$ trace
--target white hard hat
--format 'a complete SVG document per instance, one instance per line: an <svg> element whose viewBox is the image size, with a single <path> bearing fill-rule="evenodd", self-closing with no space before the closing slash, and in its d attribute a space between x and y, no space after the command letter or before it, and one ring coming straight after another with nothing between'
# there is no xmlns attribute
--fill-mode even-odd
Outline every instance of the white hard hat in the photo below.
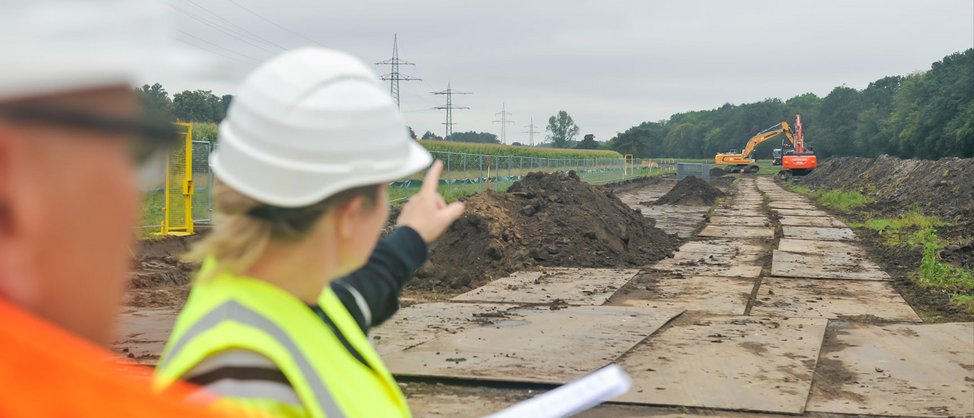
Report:
<svg viewBox="0 0 974 418"><path fill-rule="evenodd" d="M283 207L302 207L318 202L334 194L351 188L388 182L422 170L432 162L431 155L408 135L404 122L393 100L369 66L346 53L320 48L304 48L284 53L266 63L249 75L232 102L226 119L220 125L219 146L211 158L212 171L227 185L263 203Z"/></svg>
<svg viewBox="0 0 974 418"><path fill-rule="evenodd" d="M163 2L153 0L0 0L0 51L3 55L3 62L0 66L0 101L45 95L60 92L115 85L136 85L150 81L163 81L154 77L197 79L209 77L222 70L213 67L225 65L209 54L173 43L167 7Z"/></svg>

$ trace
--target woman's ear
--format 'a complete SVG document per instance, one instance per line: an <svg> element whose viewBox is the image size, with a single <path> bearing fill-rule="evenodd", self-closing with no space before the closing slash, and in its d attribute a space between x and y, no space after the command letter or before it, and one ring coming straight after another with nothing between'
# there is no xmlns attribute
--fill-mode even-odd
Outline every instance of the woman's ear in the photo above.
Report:
<svg viewBox="0 0 974 418"><path fill-rule="evenodd" d="M365 202L364 198L360 196L356 196L338 206L335 211L337 224L337 231L341 240L347 240L353 237L359 228L359 224L363 217L362 209Z"/></svg>

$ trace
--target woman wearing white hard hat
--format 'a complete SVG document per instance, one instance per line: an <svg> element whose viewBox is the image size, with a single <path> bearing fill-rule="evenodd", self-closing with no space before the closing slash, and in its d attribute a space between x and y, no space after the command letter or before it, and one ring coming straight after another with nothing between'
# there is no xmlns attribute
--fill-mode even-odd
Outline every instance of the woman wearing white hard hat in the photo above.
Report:
<svg viewBox="0 0 974 418"><path fill-rule="evenodd" d="M369 67L344 53L314 47L288 52L261 66L247 78L220 128L220 145L211 162L218 181L214 198L223 218L191 254L204 262L157 369L156 386L162 390L181 378L202 386L199 397L224 396L277 416L316 417L378 417L411 415L398 386L363 332L376 321L373 313L395 311L399 288L394 286L369 294L367 277L384 268L416 269L408 260L426 257L426 245L440 235L464 211L461 203L447 205L436 191L441 163L433 164L421 191L403 207L398 231L377 249L369 263L372 270L335 282L362 267L373 250L388 216L386 184L430 166L431 156L406 134L406 128L394 103ZM353 297L340 298L336 288ZM382 250L390 253L384 266Z"/></svg>

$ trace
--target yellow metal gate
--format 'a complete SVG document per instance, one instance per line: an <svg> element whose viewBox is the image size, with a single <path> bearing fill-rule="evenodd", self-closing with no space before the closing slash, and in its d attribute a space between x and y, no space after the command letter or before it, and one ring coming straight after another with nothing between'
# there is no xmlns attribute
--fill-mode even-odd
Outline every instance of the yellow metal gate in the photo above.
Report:
<svg viewBox="0 0 974 418"><path fill-rule="evenodd" d="M165 214L160 233L166 235L191 235L194 231L192 200L194 190L192 164L192 124L179 122L175 124L181 128L180 133L183 143L171 151L167 157L166 168L167 172L165 186Z"/></svg>

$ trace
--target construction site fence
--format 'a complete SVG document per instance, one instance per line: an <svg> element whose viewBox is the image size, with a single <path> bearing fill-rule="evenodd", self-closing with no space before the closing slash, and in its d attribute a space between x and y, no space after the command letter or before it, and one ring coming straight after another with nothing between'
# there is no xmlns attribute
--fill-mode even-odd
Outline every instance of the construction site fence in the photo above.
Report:
<svg viewBox="0 0 974 418"><path fill-rule="evenodd" d="M439 191L449 200L486 190L502 191L531 172L542 172L546 173L574 171L582 181L597 185L623 181L639 177L665 174L675 172L676 161L671 159L639 159L628 155L621 158L548 158L507 155L492 155L433 151L433 157L444 162L444 170L440 180ZM406 199L419 190L423 179L422 172L415 175L392 183L389 188L390 201L395 203Z"/></svg>
<svg viewBox="0 0 974 418"><path fill-rule="evenodd" d="M431 153L435 159L443 161L444 170L440 180L439 191L449 200L486 190L502 191L531 172L542 172L546 173L574 171L582 181L597 185L624 181L639 177L659 175L676 172L677 161L670 159L642 159L626 156L619 158L550 158L504 155L493 155L435 151ZM161 187L147 192L143 201L143 216L142 229L148 233L164 230L163 224L166 220L166 198L172 208L191 200L193 224L212 224L214 209L212 187L214 178L209 163L210 156L217 144L205 141L191 141L192 162L189 179L193 192L186 196ZM404 201L419 190L423 179L423 172L392 182L389 186L389 201L395 203ZM166 167L170 176L179 171ZM171 178L170 183L179 183L179 178Z"/></svg>
<svg viewBox="0 0 974 418"><path fill-rule="evenodd" d="M194 224L212 224L213 214L212 189L213 175L209 165L209 158L214 148L214 144L207 141L192 141L189 150L178 150L174 152L186 152L191 153L191 169L183 171L183 167L179 167L178 158L171 158L167 163L166 171L167 177L167 186L162 186L156 189L146 191L143 197L143 212L141 229L148 233L165 232L164 224L167 220L171 224L178 223L172 213L167 216L167 201L170 208L177 208L189 203L192 209L191 216ZM183 193L177 186L181 184L186 184L187 179L193 193Z"/></svg>

